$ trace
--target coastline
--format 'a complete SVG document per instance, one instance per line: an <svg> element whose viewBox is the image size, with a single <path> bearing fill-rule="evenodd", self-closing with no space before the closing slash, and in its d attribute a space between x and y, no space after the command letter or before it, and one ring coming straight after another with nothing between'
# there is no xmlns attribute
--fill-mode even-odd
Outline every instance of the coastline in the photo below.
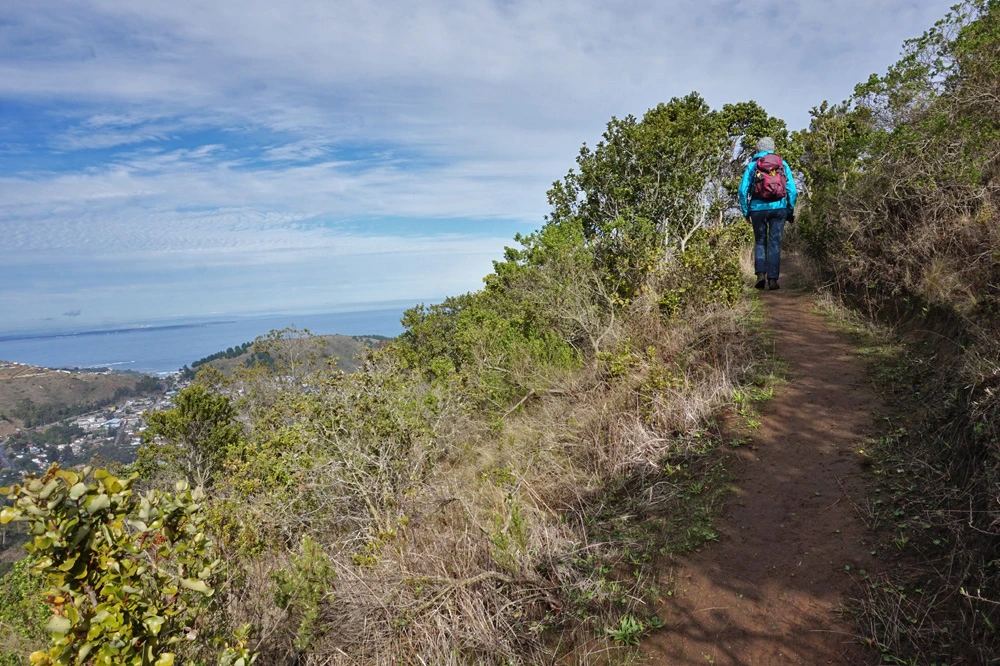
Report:
<svg viewBox="0 0 1000 666"><path fill-rule="evenodd" d="M178 322L159 325L132 325L67 332L39 331L36 335L18 331L0 335L0 360L48 368L111 368L118 371L132 371L160 375L174 372L202 357L255 339L272 331L288 328L305 329L316 335L337 334L353 336L366 335L397 336L403 329L399 321L405 308L399 307L313 315L264 315L244 318L234 317L223 320Z"/></svg>

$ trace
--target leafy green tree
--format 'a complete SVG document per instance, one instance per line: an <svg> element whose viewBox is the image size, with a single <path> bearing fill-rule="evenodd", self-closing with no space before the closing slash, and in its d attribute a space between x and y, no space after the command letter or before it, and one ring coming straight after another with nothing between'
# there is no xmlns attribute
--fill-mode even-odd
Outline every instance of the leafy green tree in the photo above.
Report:
<svg viewBox="0 0 1000 666"><path fill-rule="evenodd" d="M271 330L268 334L260 336L253 343L254 358L265 359L269 369L293 382L300 382L312 371L325 365L326 361L325 352L328 344L326 339L314 335L307 329L290 328Z"/></svg>
<svg viewBox="0 0 1000 666"><path fill-rule="evenodd" d="M771 135L792 160L799 155L782 121L771 117L752 101L714 111L696 92L650 109L642 118L612 119L596 148L582 147L575 167L547 193L552 210L544 226L535 233L514 238L521 247L508 248L481 291L450 298L439 304L407 310L397 348L405 362L435 378L449 377L473 387L479 405L504 412L508 403L544 390L552 372L578 366L586 355L595 358L622 308L657 275L683 268L683 277L664 304L665 312L677 313L694 300L732 302L741 287L735 235L701 233L735 220L742 226L736 207L736 192L748 153L761 135Z"/></svg>
<svg viewBox="0 0 1000 666"><path fill-rule="evenodd" d="M135 393L155 393L162 390L162 384L159 378L151 375L146 375L138 381L135 387Z"/></svg>
<svg viewBox="0 0 1000 666"><path fill-rule="evenodd" d="M588 245L592 248L596 268L602 273L610 289L625 299L634 295L651 269L677 251L683 252L698 230L735 218L735 193L749 152L758 138L767 134L774 137L780 149L794 161L797 155L783 121L770 117L754 101L725 106L721 111L712 110L696 92L650 109L640 121L632 116L610 120L602 139L593 150L585 145L577 158L577 167L562 180L554 184L548 195L552 210L547 223L561 225L578 220Z"/></svg>
<svg viewBox="0 0 1000 666"><path fill-rule="evenodd" d="M242 425L236 421L236 410L228 396L212 392L200 384L195 384L178 392L174 399L174 407L168 410L150 413L147 418L148 429L142 434L145 444L139 451L139 466L150 473L166 464L174 473L192 478L198 487L209 485L221 467L230 449L237 447L242 437Z"/></svg>

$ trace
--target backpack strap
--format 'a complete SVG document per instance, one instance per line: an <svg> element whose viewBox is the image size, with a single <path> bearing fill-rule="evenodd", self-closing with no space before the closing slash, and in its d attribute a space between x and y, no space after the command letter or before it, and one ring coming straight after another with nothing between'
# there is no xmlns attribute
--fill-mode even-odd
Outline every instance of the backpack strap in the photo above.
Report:
<svg viewBox="0 0 1000 666"><path fill-rule="evenodd" d="M750 182L749 184L747 197L748 211L749 211L750 202L754 200L753 196L758 176L758 167L759 157L753 157L750 164L751 174Z"/></svg>

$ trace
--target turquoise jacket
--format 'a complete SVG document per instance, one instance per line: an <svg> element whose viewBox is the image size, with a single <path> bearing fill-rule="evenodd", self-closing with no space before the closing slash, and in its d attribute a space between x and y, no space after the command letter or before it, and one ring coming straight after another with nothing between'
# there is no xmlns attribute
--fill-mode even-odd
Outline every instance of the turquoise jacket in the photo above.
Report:
<svg viewBox="0 0 1000 666"><path fill-rule="evenodd" d="M794 208L797 200L797 189L793 175L787 163L783 160L787 183L787 196L779 201L767 202L756 200L747 201L752 174L758 159L775 151L762 151L754 155L746 168L740 183L738 193L739 201L743 216L747 217L750 211L768 210L784 208Z"/></svg>

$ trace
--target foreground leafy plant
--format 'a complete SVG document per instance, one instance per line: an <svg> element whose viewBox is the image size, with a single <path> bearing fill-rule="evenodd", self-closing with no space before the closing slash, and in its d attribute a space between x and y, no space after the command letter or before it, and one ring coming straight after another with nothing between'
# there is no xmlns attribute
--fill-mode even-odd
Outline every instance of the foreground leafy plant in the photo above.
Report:
<svg viewBox="0 0 1000 666"><path fill-rule="evenodd" d="M613 629L610 628L605 630L617 643L630 646L637 646L641 637L645 631L645 627L643 623L630 614L622 616L618 627Z"/></svg>
<svg viewBox="0 0 1000 666"><path fill-rule="evenodd" d="M209 582L221 564L212 558L212 544L203 532L203 494L200 488L190 489L186 481L178 481L175 494L152 490L142 497L131 489L135 478L120 479L103 470L84 469L81 474L63 470L54 464L41 478L26 479L25 484L0 489L15 504L0 511L0 523L25 522L33 539L25 545L32 557L32 573L43 576L48 586L45 599L52 611L46 626L52 637L51 648L31 654L31 664L172 665L181 642L197 637L197 617L205 610L214 591ZM253 661L243 654L231 663Z"/></svg>

